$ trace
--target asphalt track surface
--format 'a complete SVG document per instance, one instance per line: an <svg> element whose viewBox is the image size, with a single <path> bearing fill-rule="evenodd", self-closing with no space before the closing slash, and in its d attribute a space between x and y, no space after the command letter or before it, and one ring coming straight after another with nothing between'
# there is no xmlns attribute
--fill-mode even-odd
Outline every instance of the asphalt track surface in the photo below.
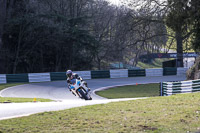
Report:
<svg viewBox="0 0 200 133"><path fill-rule="evenodd" d="M36 113L50 111L55 111L60 110L89 105L99 104L103 104L111 102L140 99L140 98L115 99L108 99L100 97L94 94L94 91L104 89L108 87L122 85L128 85L132 84L133 85L137 83L139 84L152 83L157 83L165 81L181 81L186 79L186 77L184 76L163 76L161 77L138 77L128 78L106 79L96 79L86 80L86 81L91 89L91 95L93 99L94 100L88 101L82 100L75 96L71 94L71 92L67 89L66 85L67 85L66 81L45 82L41 83L34 83L21 85L13 87L10 87L1 91L0 92L0 96L5 97L12 97L35 98L45 98L55 100L55 102L46 102L42 103L38 102L34 103L0 103L0 120L18 117L25 116Z"/></svg>

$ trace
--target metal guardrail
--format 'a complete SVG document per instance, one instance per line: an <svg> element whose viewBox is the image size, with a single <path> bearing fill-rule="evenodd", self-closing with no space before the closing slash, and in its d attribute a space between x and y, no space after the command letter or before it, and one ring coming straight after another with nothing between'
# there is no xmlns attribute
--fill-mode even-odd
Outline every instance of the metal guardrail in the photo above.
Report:
<svg viewBox="0 0 200 133"><path fill-rule="evenodd" d="M159 68L155 69L135 69L131 70L125 69L116 69L108 70L90 71L73 71L76 73L84 79L88 79L107 78L119 78L134 77L145 76L150 77L155 76L174 75L185 75L187 69L183 68L177 68L179 69L173 68L167 68L165 69ZM0 74L0 84L10 83L17 82L43 82L50 81L65 80L67 79L66 74L65 72L49 72L47 73L34 73L16 74Z"/></svg>
<svg viewBox="0 0 200 133"><path fill-rule="evenodd" d="M66 72L50 72L50 75L51 81L66 80L67 79Z"/></svg>
<svg viewBox="0 0 200 133"><path fill-rule="evenodd" d="M177 68L173 68L167 67L165 68L163 68L163 73L164 77L166 75L176 75L177 73Z"/></svg>
<svg viewBox="0 0 200 133"><path fill-rule="evenodd" d="M160 95L163 96L167 96L175 94L184 93L188 93L200 91L200 80L190 80L188 81L182 81L168 82L164 82L160 83Z"/></svg>
<svg viewBox="0 0 200 133"><path fill-rule="evenodd" d="M11 83L15 82L16 83L25 82L29 82L28 74L6 74L6 77L7 83Z"/></svg>
<svg viewBox="0 0 200 133"><path fill-rule="evenodd" d="M91 76L92 80L94 78L110 78L110 71L108 70L101 70L97 71L91 71Z"/></svg>
<svg viewBox="0 0 200 133"><path fill-rule="evenodd" d="M135 77L146 76L146 74L145 69L137 69L135 70L128 70L128 77Z"/></svg>

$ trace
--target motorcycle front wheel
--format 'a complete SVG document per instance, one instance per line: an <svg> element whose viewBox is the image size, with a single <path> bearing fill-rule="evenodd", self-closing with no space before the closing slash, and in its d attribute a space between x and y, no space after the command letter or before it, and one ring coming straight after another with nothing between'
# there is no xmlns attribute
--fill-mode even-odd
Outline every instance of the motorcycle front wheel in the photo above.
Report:
<svg viewBox="0 0 200 133"><path fill-rule="evenodd" d="M84 93L82 89L79 89L78 91L79 93L82 97L83 98L86 100L90 100L90 98Z"/></svg>

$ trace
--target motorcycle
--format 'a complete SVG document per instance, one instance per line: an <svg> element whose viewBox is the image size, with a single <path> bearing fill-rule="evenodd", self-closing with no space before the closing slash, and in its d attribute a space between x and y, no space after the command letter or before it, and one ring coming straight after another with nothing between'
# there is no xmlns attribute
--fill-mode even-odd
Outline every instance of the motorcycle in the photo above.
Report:
<svg viewBox="0 0 200 133"><path fill-rule="evenodd" d="M73 94L78 97L82 99L88 100L92 100L91 96L90 95L87 91L86 89L88 89L86 85L86 82L85 82L80 79L81 80L77 79L72 79L71 82L71 84L69 84L69 89L71 90L72 94Z"/></svg>

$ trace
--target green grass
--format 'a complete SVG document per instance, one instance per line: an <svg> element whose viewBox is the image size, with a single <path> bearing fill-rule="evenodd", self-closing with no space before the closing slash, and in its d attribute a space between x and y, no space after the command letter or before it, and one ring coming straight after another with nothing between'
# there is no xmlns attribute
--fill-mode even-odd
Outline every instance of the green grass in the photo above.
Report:
<svg viewBox="0 0 200 133"><path fill-rule="evenodd" d="M25 83L9 83L7 84L0 84L0 91L6 88L18 85L21 85Z"/></svg>
<svg viewBox="0 0 200 133"><path fill-rule="evenodd" d="M8 133L24 132L29 133L35 132L40 133L48 133L61 132L74 133L79 132L84 133L104 133L102 132L111 133L128 132L137 133L149 132L160 133L167 133L171 132L175 133L192 132L196 132L200 131L200 93L194 93L190 94L183 94L166 97L155 97L146 99L129 101L104 104L74 108L62 111L41 113L25 117L18 118L0 121L0 133Z"/></svg>
<svg viewBox="0 0 200 133"><path fill-rule="evenodd" d="M18 98L4 97L0 97L0 103L17 103L30 102L34 102L34 98ZM48 99L36 98L36 102L50 102L53 100Z"/></svg>
<svg viewBox="0 0 200 133"><path fill-rule="evenodd" d="M0 103L11 103L9 102L16 103L29 102L33 102L34 100L34 98L16 98L4 97L0 97ZM18 85L22 85L24 83L11 83L9 84L0 84L0 91L6 88ZM53 100L47 99L36 98L36 101L39 102L49 102Z"/></svg>
<svg viewBox="0 0 200 133"><path fill-rule="evenodd" d="M108 98L112 99L115 98L131 98L142 97L146 97L159 96L159 84L157 83L154 83L150 84L141 84L128 86L124 86L120 87L112 88L105 90L96 92L97 95Z"/></svg>
<svg viewBox="0 0 200 133"><path fill-rule="evenodd" d="M160 58L161 59L157 58L155 59L150 63L144 63L140 61L138 62L137 67L144 68L142 69L151 68L162 68L162 62L167 61L172 59Z"/></svg>

